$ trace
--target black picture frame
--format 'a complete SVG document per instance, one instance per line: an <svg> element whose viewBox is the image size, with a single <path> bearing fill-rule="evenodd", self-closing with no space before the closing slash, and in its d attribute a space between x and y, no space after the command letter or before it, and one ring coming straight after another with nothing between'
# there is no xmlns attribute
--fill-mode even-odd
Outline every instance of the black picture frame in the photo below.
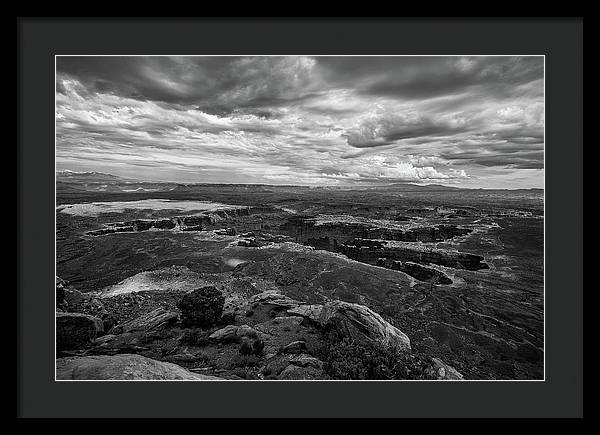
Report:
<svg viewBox="0 0 600 435"><path fill-rule="evenodd" d="M399 417L577 417L583 414L583 268L582 263L583 179L582 175L583 125L583 24L581 19L289 19L181 19L18 19L18 72L18 146L17 150L18 186L18 310L17 415L21 417L314 417L318 418ZM545 369L546 381L461 382L457 383L401 382L219 382L80 382L62 383L54 381L54 157L54 56L58 54L406 54L492 54L545 55L546 140L545 145Z"/></svg>

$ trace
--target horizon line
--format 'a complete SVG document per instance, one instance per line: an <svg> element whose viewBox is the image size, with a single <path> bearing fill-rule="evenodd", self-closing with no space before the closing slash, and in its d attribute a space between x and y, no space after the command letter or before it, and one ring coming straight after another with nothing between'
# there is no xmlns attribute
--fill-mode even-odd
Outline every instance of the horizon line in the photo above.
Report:
<svg viewBox="0 0 600 435"><path fill-rule="evenodd" d="M373 184L349 184L339 185L317 184L276 184L244 182L233 183L221 182L204 182L200 181L196 182L167 181L149 180L143 180L135 178L130 178L105 172L91 171L75 171L67 169L57 170L56 169L55 174L66 172L76 174L98 174L110 176L128 181L143 183L161 183L165 184L169 183L181 185L234 185L281 187L323 188L369 188L388 187L401 184L419 187L438 187L450 189L469 190L488 190L492 191L497 190L513 191L530 190L545 190L545 187L513 188L495 188L473 187L461 187L436 183L422 184L412 181L399 181L387 183ZM55 176L55 182L59 181Z"/></svg>

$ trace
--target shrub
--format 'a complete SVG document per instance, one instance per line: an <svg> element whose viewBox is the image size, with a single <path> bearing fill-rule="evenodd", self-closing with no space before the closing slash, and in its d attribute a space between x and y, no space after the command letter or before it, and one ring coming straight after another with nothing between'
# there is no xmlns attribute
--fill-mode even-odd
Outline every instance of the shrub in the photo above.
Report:
<svg viewBox="0 0 600 435"><path fill-rule="evenodd" d="M199 347L208 345L210 343L209 334L201 329L193 328L185 331L179 339L179 344L184 345L199 346Z"/></svg>
<svg viewBox="0 0 600 435"><path fill-rule="evenodd" d="M230 364L230 368L243 367L255 367L259 366L260 362L260 358L255 355L241 355L239 354L234 356L231 360Z"/></svg>
<svg viewBox="0 0 600 435"><path fill-rule="evenodd" d="M346 339L340 340L331 340L318 351L320 359L324 361L324 372L334 379L352 380L363 379L377 380L394 379L424 379L427 361L422 357L405 352L399 351L393 347L377 343L358 343Z"/></svg>
<svg viewBox="0 0 600 435"><path fill-rule="evenodd" d="M260 356L263 354L264 346L264 341L260 339L255 339L253 342L253 353L258 356Z"/></svg>
<svg viewBox="0 0 600 435"><path fill-rule="evenodd" d="M193 292L187 294L177 303L177 307L181 310L182 323L186 326L190 326L209 327L217 323L221 317L223 310L225 299L222 293L214 287L210 286L194 290Z"/></svg>
<svg viewBox="0 0 600 435"><path fill-rule="evenodd" d="M243 379L251 379L252 376L251 375L248 371L247 369L243 368L239 367L241 368L235 368L232 372L233 374L238 376Z"/></svg>
<svg viewBox="0 0 600 435"><path fill-rule="evenodd" d="M238 350L241 355L255 355L259 356L262 355L264 347L264 343L262 339L257 339L251 340L247 338L244 338L240 345Z"/></svg>
<svg viewBox="0 0 600 435"><path fill-rule="evenodd" d="M211 357L207 354L203 352L201 352L195 355L197 364L207 365L208 364L212 362Z"/></svg>
<svg viewBox="0 0 600 435"><path fill-rule="evenodd" d="M229 325L234 323L235 321L235 315L232 313L223 313L218 323L221 325Z"/></svg>
<svg viewBox="0 0 600 435"><path fill-rule="evenodd" d="M248 340L244 340L240 345L238 350L241 355L248 355L252 354L252 343Z"/></svg>

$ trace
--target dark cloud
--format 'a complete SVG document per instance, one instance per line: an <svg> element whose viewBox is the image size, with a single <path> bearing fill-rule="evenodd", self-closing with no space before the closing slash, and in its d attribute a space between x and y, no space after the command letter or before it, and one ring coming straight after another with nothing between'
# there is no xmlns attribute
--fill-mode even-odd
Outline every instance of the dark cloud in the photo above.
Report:
<svg viewBox="0 0 600 435"><path fill-rule="evenodd" d="M357 129L351 130L341 136L346 138L349 145L358 148L375 147L387 145L403 140L418 138L425 139L437 136L451 135L465 130L465 127L459 124L452 125L452 123L445 119L436 120L427 116L417 115L413 113L405 114L386 113L382 115L363 121Z"/></svg>
<svg viewBox="0 0 600 435"><path fill-rule="evenodd" d="M208 113L225 114L239 107L281 106L294 101L311 97L310 88L314 81L311 71L313 60L297 57L267 57L261 58L231 57L72 57L57 57L57 72L77 78L88 92L112 93L123 97L177 104L197 104ZM58 92L65 92L60 86Z"/></svg>
<svg viewBox="0 0 600 435"><path fill-rule="evenodd" d="M539 150L530 151L519 149L509 144L505 145L491 145L485 148L479 147L469 151L456 151L447 153L443 153L439 156L444 159L459 165L477 165L489 167L505 167L527 169L542 169L544 166L544 154L543 149Z"/></svg>
<svg viewBox="0 0 600 435"><path fill-rule="evenodd" d="M57 164L67 169L126 170L148 177L155 173L173 180L200 181L220 180L293 184L364 183L431 180L489 186L515 179L515 186L540 185L543 166L544 132L543 57L308 57L304 56L218 57L162 57L152 56L114 57L58 56L57 61L56 104Z"/></svg>
<svg viewBox="0 0 600 435"><path fill-rule="evenodd" d="M57 58L57 72L75 77L88 89L93 92L107 92L127 97L145 100L156 100L172 103L191 102L213 95L225 86L226 80L216 80L221 72L227 69L228 58L219 58L131 57L62 56Z"/></svg>
<svg viewBox="0 0 600 435"><path fill-rule="evenodd" d="M515 91L517 86L543 78L543 57L412 57L372 57L319 57L319 63L327 72L327 76L333 82L341 85L352 84L359 87L359 91L368 94L388 96L392 95L409 99L429 98L472 91L484 92L489 95L509 95Z"/></svg>

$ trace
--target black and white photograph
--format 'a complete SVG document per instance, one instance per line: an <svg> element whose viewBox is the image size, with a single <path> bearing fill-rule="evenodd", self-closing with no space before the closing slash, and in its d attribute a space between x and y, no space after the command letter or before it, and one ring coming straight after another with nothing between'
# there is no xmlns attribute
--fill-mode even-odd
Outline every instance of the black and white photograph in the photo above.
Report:
<svg viewBox="0 0 600 435"><path fill-rule="evenodd" d="M545 56L541 55L474 55L55 55L55 381L414 381L545 381Z"/></svg>

